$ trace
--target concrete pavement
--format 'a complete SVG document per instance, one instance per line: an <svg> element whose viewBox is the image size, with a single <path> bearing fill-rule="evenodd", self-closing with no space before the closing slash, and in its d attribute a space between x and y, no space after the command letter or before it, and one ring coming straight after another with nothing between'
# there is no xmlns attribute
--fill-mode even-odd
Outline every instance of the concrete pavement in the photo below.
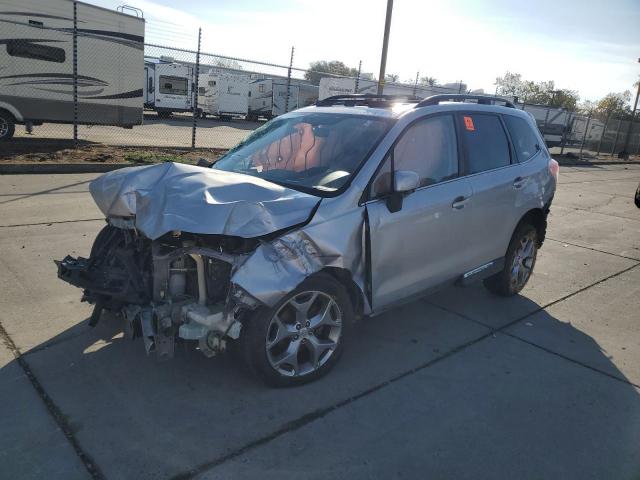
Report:
<svg viewBox="0 0 640 480"><path fill-rule="evenodd" d="M292 478L639 478L640 466L640 215L631 198L640 179L640 166L563 167L545 246L541 250L533 279L520 296L508 299L493 297L480 286L448 289L358 325L352 343L334 372L318 382L297 389L269 390L225 357L207 359L197 352L179 350L172 362L159 363L145 355L141 342L124 341L115 321L103 321L93 330L86 325L90 307L79 302L80 291L57 280L52 260L68 253L86 254L103 222L86 189L94 175L0 176L0 308L5 343L0 370L0 397L3 405L0 478Z"/></svg>

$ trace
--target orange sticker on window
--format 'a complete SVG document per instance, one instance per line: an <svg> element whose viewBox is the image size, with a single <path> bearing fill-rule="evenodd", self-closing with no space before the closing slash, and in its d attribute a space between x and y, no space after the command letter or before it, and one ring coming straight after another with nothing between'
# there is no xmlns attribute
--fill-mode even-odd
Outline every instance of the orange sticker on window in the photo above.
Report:
<svg viewBox="0 0 640 480"><path fill-rule="evenodd" d="M474 131L475 130L472 118L468 116L464 116L464 121L466 129L466 130L470 131Z"/></svg>

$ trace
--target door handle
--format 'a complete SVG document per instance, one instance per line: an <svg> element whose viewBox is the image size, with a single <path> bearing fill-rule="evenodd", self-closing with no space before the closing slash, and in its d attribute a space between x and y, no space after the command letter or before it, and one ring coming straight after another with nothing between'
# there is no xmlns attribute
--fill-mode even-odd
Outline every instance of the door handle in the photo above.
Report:
<svg viewBox="0 0 640 480"><path fill-rule="evenodd" d="M521 188L527 183L527 179L519 176L520 177L515 178L513 182L513 187L517 189Z"/></svg>
<svg viewBox="0 0 640 480"><path fill-rule="evenodd" d="M468 197L462 196L458 196L453 200L452 204L452 208L457 209L455 210L460 210L464 208L467 201L468 201Z"/></svg>

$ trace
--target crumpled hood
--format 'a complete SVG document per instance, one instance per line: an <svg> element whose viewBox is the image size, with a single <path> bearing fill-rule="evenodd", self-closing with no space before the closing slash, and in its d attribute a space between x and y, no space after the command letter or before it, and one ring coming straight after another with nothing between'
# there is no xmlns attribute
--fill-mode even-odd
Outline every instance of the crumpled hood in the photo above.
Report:
<svg viewBox="0 0 640 480"><path fill-rule="evenodd" d="M149 166L125 168L106 173L90 183L90 191L98 207L106 217L135 217L136 227L149 238L155 239L173 230L202 234L220 234L250 238L265 235L306 221L321 199L252 176L171 162Z"/></svg>

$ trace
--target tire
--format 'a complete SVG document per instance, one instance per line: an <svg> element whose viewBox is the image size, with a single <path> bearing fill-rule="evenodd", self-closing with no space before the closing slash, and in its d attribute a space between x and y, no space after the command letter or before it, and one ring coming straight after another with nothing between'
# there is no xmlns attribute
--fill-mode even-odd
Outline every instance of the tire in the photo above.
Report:
<svg viewBox="0 0 640 480"><path fill-rule="evenodd" d="M13 136L15 132L15 121L12 115L5 111L0 110L0 142L6 141L10 140Z"/></svg>
<svg viewBox="0 0 640 480"><path fill-rule="evenodd" d="M538 233L535 227L527 223L523 223L517 227L511 239L505 258L505 263L502 271L484 280L484 284L487 289L493 293L502 296L512 296L518 294L524 287L527 283L534 269L539 245Z"/></svg>
<svg viewBox="0 0 640 480"><path fill-rule="evenodd" d="M640 184L639 184L635 194L634 202L637 207L640 208Z"/></svg>
<svg viewBox="0 0 640 480"><path fill-rule="evenodd" d="M353 306L345 288L332 277L325 274L318 274L307 279L272 308L258 308L245 320L241 335L235 346L243 361L250 371L259 377L268 385L275 387L289 387L304 384L315 380L327 374L338 361L349 338L354 319ZM314 329L306 320L313 321L322 318L327 320ZM327 315L319 315L323 310ZM326 347L333 343L334 347Z"/></svg>

